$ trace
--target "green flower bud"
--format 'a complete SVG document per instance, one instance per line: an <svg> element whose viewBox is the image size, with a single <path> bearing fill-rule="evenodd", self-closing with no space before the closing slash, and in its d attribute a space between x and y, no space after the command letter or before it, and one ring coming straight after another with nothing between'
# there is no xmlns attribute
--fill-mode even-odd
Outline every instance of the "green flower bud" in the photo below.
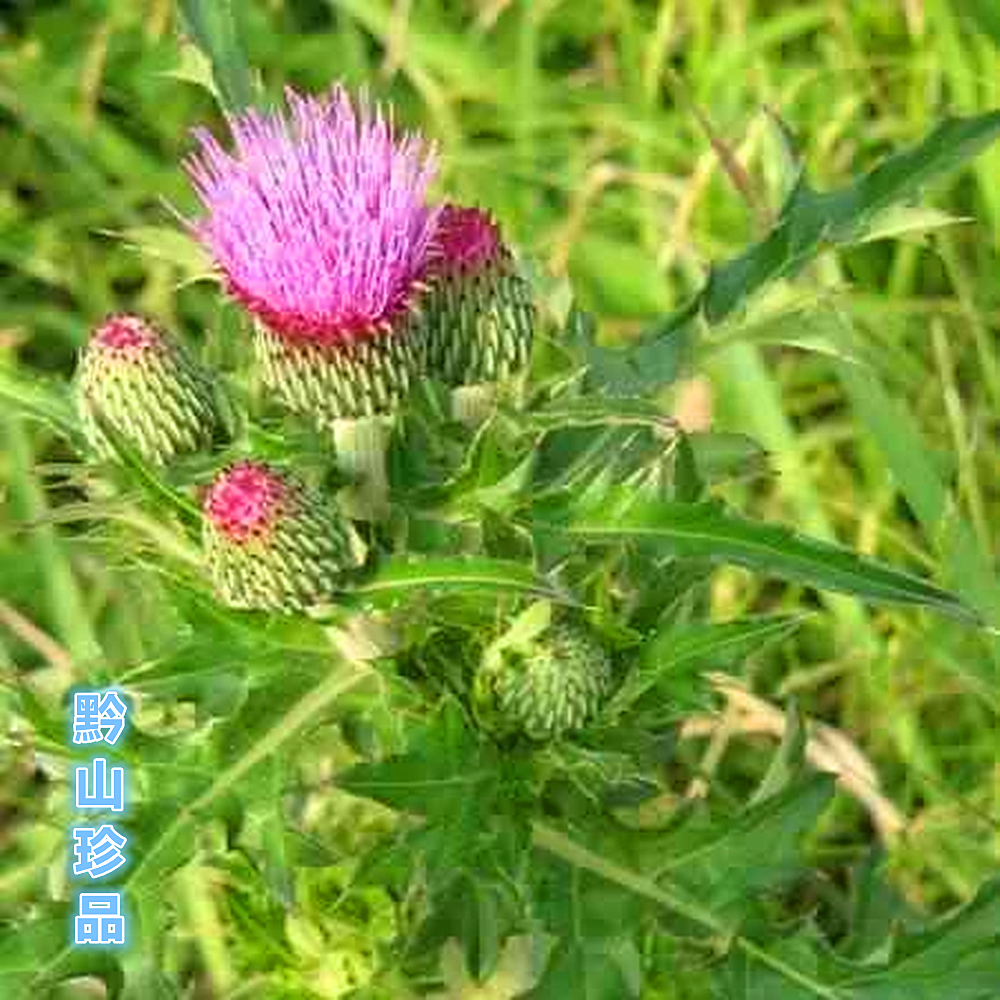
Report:
<svg viewBox="0 0 1000 1000"><path fill-rule="evenodd" d="M210 446L220 421L211 382L212 375L198 364L182 344L137 315L119 314L108 317L94 332L79 358L76 388L78 406L85 435L100 457L113 459L115 452L101 426L102 417L148 461L161 466L177 456Z"/></svg>
<svg viewBox="0 0 1000 1000"><path fill-rule="evenodd" d="M297 479L258 462L242 461L219 473L204 497L203 545L208 568L219 600L233 608L297 612L330 598L345 571L359 566L365 557L364 546L351 524L319 495Z"/></svg>
<svg viewBox="0 0 1000 1000"><path fill-rule="evenodd" d="M502 240L499 227L485 211L446 204L439 215L437 238L441 253L432 270L431 288L423 306L427 331L427 365L429 374L453 386L495 382L508 378L526 366L531 352L535 314L527 282L518 274L512 254Z"/></svg>
<svg viewBox="0 0 1000 1000"><path fill-rule="evenodd" d="M501 734L523 733L533 740L554 740L567 732L581 728L599 709L610 686L611 674L610 659L594 633L583 626L557 623L525 632L516 627L487 650L474 682L474 698L479 716L487 727Z"/></svg>

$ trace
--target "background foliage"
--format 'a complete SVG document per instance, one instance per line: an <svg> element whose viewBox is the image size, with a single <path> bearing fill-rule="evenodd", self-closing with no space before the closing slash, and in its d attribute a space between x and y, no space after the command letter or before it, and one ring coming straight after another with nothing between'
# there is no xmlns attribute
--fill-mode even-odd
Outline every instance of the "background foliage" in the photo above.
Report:
<svg viewBox="0 0 1000 1000"><path fill-rule="evenodd" d="M237 620L192 602L165 620L151 552L175 542L133 507L86 498L66 440L63 383L91 324L110 309L141 309L199 340L233 319L192 277L205 266L169 233L172 207L193 207L180 169L191 124L217 117L206 65L192 46L179 53L173 4L73 0L5 6L0 23L0 374L3 500L0 541L2 765L0 919L31 920L0 947L0 971L17 990L65 961L60 892L66 881L65 743L59 697L78 678L131 683L145 695L142 736L128 750L157 781L159 809L143 814L128 889L146 925L171 920L168 951L134 959L132 996L173 996L175 969L203 996L334 996L363 979L395 932L398 915L357 869L357 844L389 825L386 811L331 788L330 775L355 759L331 732L351 720L351 674L328 674L327 651L307 628L278 628L264 645ZM628 341L704 287L710 261L730 258L764 234L795 183L796 169L765 106L790 125L815 190L840 189L843 218L855 224L849 182L891 151L916 142L946 113L984 112L1000 104L1000 37L988 4L911 0L883 4L751 2L290 2L234 4L250 57L273 94L283 81L318 90L335 75L395 101L401 121L429 129L442 143L443 191L491 207L537 268L549 314L563 315L572 288L609 339ZM765 614L756 631L700 651L697 630L670 645L692 679L689 724L672 763L677 806L699 781L739 819L694 816L654 846L690 875L712 917L687 912L682 878L667 927L677 941L704 940L683 987L664 974L678 955L638 953L615 930L643 919L663 885L623 893L584 856L539 868L539 896L580 932L554 945L546 996L588 995L627 996L638 963L651 971L648 996L855 997L920 996L918 983L953 973L996 924L996 889L985 888L962 923L900 937L879 974L853 966L884 947L885 931L970 901L997 866L999 646L995 638L908 608L869 610L850 599L723 571L713 579L707 611L718 621ZM709 373L714 428L751 433L766 447L771 471L727 483L723 494L743 508L919 571L954 589L996 625L1000 374L997 357L1000 150L992 149L914 208L899 208L866 233L814 223L839 207L799 186L786 244L743 268L715 271L700 307L719 326L694 346L695 368ZM456 957L445 925L414 944L430 986L461 996L505 996L502 973L520 968L516 946L497 954L508 910L503 865L494 881L460 878L443 889L478 936ZM779 912L815 916L842 946L837 955L807 945L808 932L769 955L832 990L824 995L736 948L715 988L703 972L732 928L715 923L759 885L785 881L800 848L811 874ZM809 760L825 749L848 774L874 770L880 795L831 794L830 783L795 765L798 716L780 711L793 697L803 714L830 727L812 731ZM853 242L753 303L730 314L731 294L811 243ZM407 687L377 676L364 682L385 694L375 728L384 748L402 750ZM447 712L416 750L420 775L446 765L466 736ZM475 827L479 804L511 789L472 788L434 801L448 823ZM721 683L714 703L696 694L695 673L736 663L745 686ZM216 81L229 102L244 102L257 81L224 64ZM665 390L664 406L704 412L705 385ZM963 968L968 998L1000 978L985 958ZM964 136L946 132L933 153L959 161ZM193 19L190 34L211 49L219 25ZM572 883L579 910L565 916L566 898L545 886ZM487 988L470 984L476 969L499 969ZM352 772L353 791L372 792L364 769ZM782 616L816 610L793 633ZM757 806L738 809L761 780ZM101 988L77 981L65 996Z"/></svg>

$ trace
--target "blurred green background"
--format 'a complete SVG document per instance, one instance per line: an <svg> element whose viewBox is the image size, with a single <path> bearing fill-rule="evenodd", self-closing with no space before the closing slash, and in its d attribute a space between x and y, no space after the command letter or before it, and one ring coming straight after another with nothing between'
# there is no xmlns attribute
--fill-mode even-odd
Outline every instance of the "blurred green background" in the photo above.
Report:
<svg viewBox="0 0 1000 1000"><path fill-rule="evenodd" d="M926 132L941 115L1000 107L1000 36L991 5L954 0L536 0L258 0L241 4L250 56L271 93L286 83L319 90L337 77L395 102L399 121L437 137L443 160L441 191L491 208L537 269L544 296L565 301L567 280L610 337L627 338L698 288L710 266L762 232L789 180L767 107L792 127L818 186L836 185ZM220 121L211 96L191 78L198 66L178 45L176 13L170 0L56 0L0 4L0 705L5 729L0 837L23 813L30 749L11 709L19 672L129 662L143 629L142 604L105 550L100 533L73 520L78 494L67 477L68 446L43 423L18 412L39 380L66 379L90 326L109 310L141 310L195 338L218 318L218 299L205 285L180 283L179 248L149 232L195 206L179 163L191 148L190 127ZM751 432L772 452L776 474L740 498L755 511L937 577L1000 623L1000 591L994 570L1000 526L1000 286L1000 149L929 197L933 209L899 218L900 239L879 240L818 265L781 294L779 320L764 312L716 332L701 350L700 367L710 380L683 393L720 428ZM793 642L749 665L748 681L761 699L778 705L794 693L809 714L841 730L870 761L904 825L889 854L897 884L912 901L936 910L967 898L1000 859L1000 645L914 610L868 611L850 600L823 597L822 610ZM735 572L720 575L712 597L717 617L818 603L812 595L763 585ZM832 860L861 853L876 838L868 812L847 798L832 817L824 848ZM720 161L720 150L743 166L742 191ZM736 756L749 737L736 731L729 751Z"/></svg>

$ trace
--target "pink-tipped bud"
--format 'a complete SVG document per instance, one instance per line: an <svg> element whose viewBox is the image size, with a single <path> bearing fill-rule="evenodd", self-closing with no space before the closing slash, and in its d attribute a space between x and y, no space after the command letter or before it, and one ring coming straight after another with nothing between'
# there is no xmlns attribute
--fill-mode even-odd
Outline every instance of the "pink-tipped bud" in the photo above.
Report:
<svg viewBox="0 0 1000 1000"><path fill-rule="evenodd" d="M512 254L503 241L498 223L482 209L445 204L438 218L436 241L439 253L432 266L431 290L423 309L428 331L428 373L452 385L472 385L505 379L527 365L533 337L534 311L526 281L518 273Z"/></svg>
<svg viewBox="0 0 1000 1000"><path fill-rule="evenodd" d="M258 461L240 461L221 472L208 489L203 500L204 523L203 540L209 570L219 599L230 606L247 609L297 611L331 598L345 571L363 562L364 548L353 528L323 497L296 478Z"/></svg>
<svg viewBox="0 0 1000 1000"><path fill-rule="evenodd" d="M199 365L181 343L138 315L117 313L106 318L95 330L80 356L78 365L77 400L85 436L101 457L112 458L116 453L101 424L110 425L148 461L162 466L176 456L209 446L220 424L210 373Z"/></svg>

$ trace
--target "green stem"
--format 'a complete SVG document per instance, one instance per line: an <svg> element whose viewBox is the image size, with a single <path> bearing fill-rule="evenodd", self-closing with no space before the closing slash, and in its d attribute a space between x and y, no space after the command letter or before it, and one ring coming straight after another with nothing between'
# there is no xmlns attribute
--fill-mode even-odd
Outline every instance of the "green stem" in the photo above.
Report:
<svg viewBox="0 0 1000 1000"><path fill-rule="evenodd" d="M57 532L51 524L45 523L50 512L44 492L35 474L31 444L21 421L12 417L5 421L3 428L9 467L9 477L12 506L15 517L27 527L29 544L33 550L46 591L50 620L58 638L69 651L78 666L100 655L100 647L92 627L82 592L75 578L72 567L61 546Z"/></svg>
<svg viewBox="0 0 1000 1000"><path fill-rule="evenodd" d="M496 406L497 388L496 383L481 383L476 385L461 386L454 389L451 395L452 414L455 420L474 428L485 422Z"/></svg>
<svg viewBox="0 0 1000 1000"><path fill-rule="evenodd" d="M389 486L386 463L390 432L390 419L380 415L334 421L333 434L339 469L354 480L354 484L346 488L340 496L347 514L358 520L381 520L387 515L389 506Z"/></svg>

